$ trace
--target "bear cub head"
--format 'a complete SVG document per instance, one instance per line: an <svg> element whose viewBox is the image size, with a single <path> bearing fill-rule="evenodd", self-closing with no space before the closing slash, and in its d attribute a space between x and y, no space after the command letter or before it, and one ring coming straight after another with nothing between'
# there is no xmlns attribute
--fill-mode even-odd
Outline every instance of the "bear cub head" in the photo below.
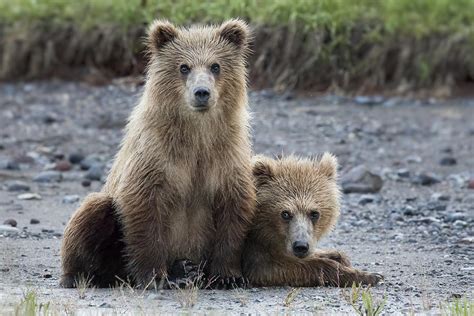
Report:
<svg viewBox="0 0 474 316"><path fill-rule="evenodd" d="M148 72L148 79L151 89L158 99L173 100L169 106L176 107L184 106L188 113L208 113L228 104L234 100L245 99L247 79L246 62L250 32L247 24L239 19L233 19L216 26L205 26L177 27L166 21L157 20L149 27L147 44L150 55L150 62ZM236 106L232 104L228 106Z"/></svg>
<svg viewBox="0 0 474 316"><path fill-rule="evenodd" d="M251 232L257 235L258 240L274 251L280 256L303 258L310 256L316 251L318 241L333 228L338 218L340 210L340 189L337 183L337 159L332 154L326 153L319 159L305 159L292 156L276 160L261 156L255 156L253 163L253 169L257 190L257 210Z"/></svg>

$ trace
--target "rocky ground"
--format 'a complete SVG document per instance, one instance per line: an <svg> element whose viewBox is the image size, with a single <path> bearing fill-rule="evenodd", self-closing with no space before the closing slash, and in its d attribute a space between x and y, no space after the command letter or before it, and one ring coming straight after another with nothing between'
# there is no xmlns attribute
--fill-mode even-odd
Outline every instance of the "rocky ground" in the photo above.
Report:
<svg viewBox="0 0 474 316"><path fill-rule="evenodd" d="M385 283L370 290L375 300L386 297L385 312L414 312L437 313L441 303L463 296L474 298L474 101L465 99L446 101L429 100L424 102L394 98L369 97L346 98L327 96L297 98L290 94L276 95L267 91L251 92L251 108L254 113L253 132L255 152L273 155L294 153L304 155L313 155L327 151L334 152L340 159L343 186L345 191L342 215L334 233L321 246L338 248L348 253L356 267L384 274ZM260 312L354 313L346 298L349 292L331 288L314 288L297 290L274 288L226 291L203 290L142 292L126 288L110 290L65 290L58 287L60 272L59 248L65 223L86 194L100 189L101 182L120 141L126 118L141 92L141 87L121 82L102 87L93 87L77 83L43 82L39 83L0 84L0 309L11 314L27 291L35 291L39 302L51 302L52 307L62 312L82 311L98 314L122 312L138 312L143 313L184 311L241 313Z"/></svg>

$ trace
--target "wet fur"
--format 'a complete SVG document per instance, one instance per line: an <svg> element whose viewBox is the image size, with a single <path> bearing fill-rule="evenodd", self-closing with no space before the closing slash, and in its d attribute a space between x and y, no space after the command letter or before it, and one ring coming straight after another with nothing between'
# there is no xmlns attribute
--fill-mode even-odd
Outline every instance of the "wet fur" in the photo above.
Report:
<svg viewBox="0 0 474 316"><path fill-rule="evenodd" d="M168 22L157 21L150 27L148 42L151 57L144 94L129 119L123 141L102 191L104 201L89 196L76 213L66 229L61 253L63 272L67 279L90 270L90 263L100 254L88 255L89 238L100 237L102 232L88 231L79 218L90 216L89 220L94 221L94 215L114 217L109 208L100 203L112 204L123 229L124 255L127 273L137 285L145 286L154 278L163 278L176 259L188 258L196 262L208 261L208 274L224 278L241 277L241 247L254 211L255 191L251 173L251 156L247 102L247 74L245 66L248 50L249 30L241 20L230 20L219 26L194 26L190 28L177 28ZM179 64L184 63L197 67L206 67L215 60L219 62L222 70L211 92L218 96L217 105L205 113L195 113L185 103L186 86L179 72Z"/></svg>

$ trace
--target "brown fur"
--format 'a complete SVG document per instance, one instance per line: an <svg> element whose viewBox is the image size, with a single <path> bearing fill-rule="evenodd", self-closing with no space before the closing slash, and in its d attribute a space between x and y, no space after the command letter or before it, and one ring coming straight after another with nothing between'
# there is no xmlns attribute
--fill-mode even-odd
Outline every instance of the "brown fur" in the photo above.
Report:
<svg viewBox="0 0 474 316"><path fill-rule="evenodd" d="M325 153L319 161L291 157L275 160L261 156L255 158L253 173L256 179L257 193L257 209L254 220L245 244L243 256L243 272L254 286L318 286L322 285L343 286L352 285L352 283L375 284L380 280L381 275L368 273L354 269L345 255L335 250L317 250L316 243L333 228L339 215L340 203L339 204L340 192L337 182L337 162L335 157ZM308 233L312 240L308 240L310 247L307 257L301 258L295 256L288 244L293 241L291 222L298 220L302 223L304 233ZM315 221L307 219L311 211L319 212L319 219ZM293 216L291 220L284 220L281 215L282 211L287 211Z"/></svg>
<svg viewBox="0 0 474 316"><path fill-rule="evenodd" d="M249 140L247 102L246 61L249 36L247 27L241 20L230 20L219 26L182 28L176 28L168 22L156 21L150 28L148 39L151 59L144 94L130 117L123 141L101 194L111 198L123 229L127 272L138 285L146 285L155 277L162 278L176 259L188 258L196 262L207 260L210 274L226 278L241 276L240 258L243 239L253 214L255 195L251 172L251 152ZM63 274L70 277L89 270L89 263L77 260L81 255L74 256L70 249L80 253L82 247L87 247L82 238L71 239L83 229L79 217L88 215L98 209L93 198L88 198L67 225L62 251ZM194 111L189 95L196 82L202 84L202 77L210 89L211 96L208 111ZM192 68L189 77L182 76L179 69L183 63ZM219 62L221 71L218 75L211 74L208 67Z"/></svg>

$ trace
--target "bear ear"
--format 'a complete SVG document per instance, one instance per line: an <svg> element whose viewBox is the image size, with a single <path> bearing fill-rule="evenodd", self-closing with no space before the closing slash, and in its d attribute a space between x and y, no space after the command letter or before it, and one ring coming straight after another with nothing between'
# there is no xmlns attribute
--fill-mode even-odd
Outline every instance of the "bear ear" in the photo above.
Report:
<svg viewBox="0 0 474 316"><path fill-rule="evenodd" d="M245 21L238 19L232 19L223 23L220 28L218 32L219 36L223 39L235 45L239 48L243 48L247 47L250 35L250 31L248 25Z"/></svg>
<svg viewBox="0 0 474 316"><path fill-rule="evenodd" d="M266 157L261 155L256 155L258 156L253 157L252 162L253 167L252 171L253 175L256 180L256 182L257 186L266 183L273 178L274 175L273 170L273 163L272 159Z"/></svg>
<svg viewBox="0 0 474 316"><path fill-rule="evenodd" d="M155 51L158 51L168 43L174 40L178 35L178 31L174 25L167 21L159 20L155 20L150 26L148 32L148 44L149 48Z"/></svg>
<svg viewBox="0 0 474 316"><path fill-rule="evenodd" d="M327 153L324 153L319 161L318 165L320 172L326 176L330 179L336 179L337 177L338 162L336 157L333 154L325 152Z"/></svg>

